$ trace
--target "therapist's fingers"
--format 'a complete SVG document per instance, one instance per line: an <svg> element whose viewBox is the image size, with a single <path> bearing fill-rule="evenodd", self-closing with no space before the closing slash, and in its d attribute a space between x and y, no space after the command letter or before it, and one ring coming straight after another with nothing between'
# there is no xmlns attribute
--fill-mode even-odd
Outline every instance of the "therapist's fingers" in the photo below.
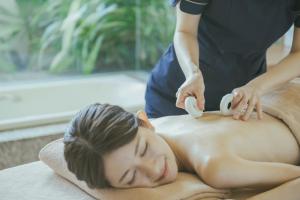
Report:
<svg viewBox="0 0 300 200"><path fill-rule="evenodd" d="M178 90L178 92L176 94L177 98L176 103L176 107L180 108L185 109L185 99L187 96L183 94L184 93L180 90Z"/></svg>
<svg viewBox="0 0 300 200"><path fill-rule="evenodd" d="M255 96L251 98L248 104L248 105L247 109L242 118L242 120L246 121L248 120L256 105L257 101L256 97Z"/></svg>
<svg viewBox="0 0 300 200"><path fill-rule="evenodd" d="M240 119L240 118L244 113L245 108L247 108L248 98L244 95L242 99L236 107L237 108L233 109L233 119L237 119L236 120Z"/></svg>
<svg viewBox="0 0 300 200"><path fill-rule="evenodd" d="M205 108L205 98L203 92L196 92L195 95L196 95L197 105L200 110L204 110Z"/></svg>
<svg viewBox="0 0 300 200"><path fill-rule="evenodd" d="M176 102L176 107L180 108L185 109L185 99L189 96L194 96L194 95L185 94L181 93L178 93L178 96ZM204 110L204 104L205 100L204 99L204 95L198 94L200 95L195 95L196 101L197 99L197 105L200 110Z"/></svg>
<svg viewBox="0 0 300 200"><path fill-rule="evenodd" d="M259 99L256 105L256 110L258 118L259 119L261 120L263 117L263 112L260 100Z"/></svg>
<svg viewBox="0 0 300 200"><path fill-rule="evenodd" d="M236 89L232 91L233 97L233 99L231 103L231 109L235 109L242 99L243 98L243 94L242 91L240 91Z"/></svg>

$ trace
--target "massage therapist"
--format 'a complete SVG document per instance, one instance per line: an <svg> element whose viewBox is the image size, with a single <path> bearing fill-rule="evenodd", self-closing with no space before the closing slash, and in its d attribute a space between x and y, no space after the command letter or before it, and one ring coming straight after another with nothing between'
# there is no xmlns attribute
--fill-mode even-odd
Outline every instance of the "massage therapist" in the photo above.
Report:
<svg viewBox="0 0 300 200"><path fill-rule="evenodd" d="M258 118L262 118L262 110L260 102L261 95L275 87L300 75L300 0L171 0L172 5L176 7L176 27L174 35L174 41L160 59L153 70L147 84L146 97L146 110L148 117L155 118L170 115L186 114L184 107L185 97L194 96L197 100L198 109L207 111L218 110L222 96L232 92L234 96L232 107L234 112L233 119L247 120L255 108ZM267 49L289 29L293 24L295 25L293 42L291 52L280 62L267 71L266 54Z"/></svg>

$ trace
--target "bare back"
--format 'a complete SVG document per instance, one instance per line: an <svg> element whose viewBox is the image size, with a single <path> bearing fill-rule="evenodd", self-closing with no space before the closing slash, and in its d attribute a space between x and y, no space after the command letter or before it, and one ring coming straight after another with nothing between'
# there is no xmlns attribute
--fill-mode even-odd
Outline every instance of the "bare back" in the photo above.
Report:
<svg viewBox="0 0 300 200"><path fill-rule="evenodd" d="M167 142L174 144L182 154L186 155L191 162L194 162L196 158L198 162L204 162L207 157L212 156L234 155L245 159L254 161L277 162L295 164L299 163L299 145L288 127L281 121L269 115L265 114L263 120L256 120L254 113L251 119L246 122L238 120L234 120L230 117L225 117L216 112L208 112L198 119L194 119L187 115L177 116L171 116L153 120L152 122L156 129L156 132L163 136Z"/></svg>

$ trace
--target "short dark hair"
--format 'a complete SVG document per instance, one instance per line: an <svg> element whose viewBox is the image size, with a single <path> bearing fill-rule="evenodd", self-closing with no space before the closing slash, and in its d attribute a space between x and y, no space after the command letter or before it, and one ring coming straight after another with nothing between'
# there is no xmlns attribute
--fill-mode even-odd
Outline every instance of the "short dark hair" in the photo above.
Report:
<svg viewBox="0 0 300 200"><path fill-rule="evenodd" d="M106 104L95 103L79 111L71 121L64 135L64 155L68 169L76 175L77 179L85 181L90 188L102 188L110 186L104 174L105 171L103 161L103 155L112 151L128 143L134 139L137 133L139 125L142 123L135 115L118 106Z"/></svg>

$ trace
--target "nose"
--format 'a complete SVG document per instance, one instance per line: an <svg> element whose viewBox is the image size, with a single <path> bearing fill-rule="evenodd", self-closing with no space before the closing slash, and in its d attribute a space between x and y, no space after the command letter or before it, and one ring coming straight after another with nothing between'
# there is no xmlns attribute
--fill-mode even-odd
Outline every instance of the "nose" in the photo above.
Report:
<svg viewBox="0 0 300 200"><path fill-rule="evenodd" d="M160 164L162 163L158 162L161 160L158 158L147 158L143 159L140 159L138 163L137 167L140 171L141 173L145 174L148 178L152 180L152 181L157 179L161 174L161 168Z"/></svg>

